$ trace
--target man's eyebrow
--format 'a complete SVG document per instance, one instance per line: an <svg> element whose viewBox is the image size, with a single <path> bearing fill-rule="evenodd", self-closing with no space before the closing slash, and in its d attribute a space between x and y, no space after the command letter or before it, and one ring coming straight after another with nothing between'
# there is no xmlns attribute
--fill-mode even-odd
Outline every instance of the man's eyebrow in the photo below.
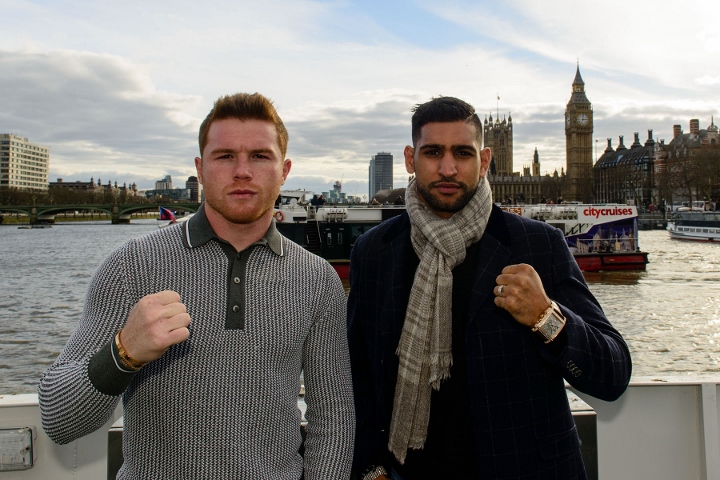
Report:
<svg viewBox="0 0 720 480"><path fill-rule="evenodd" d="M451 145L450 148L452 150L471 150L476 151L476 148L472 145L460 144L455 145ZM424 144L418 148L422 150L431 149L442 149L446 148L445 145L437 144Z"/></svg>
<svg viewBox="0 0 720 480"><path fill-rule="evenodd" d="M453 145L450 147L454 150L471 150L476 151L476 150L475 146L471 145L460 144L458 145Z"/></svg>
<svg viewBox="0 0 720 480"><path fill-rule="evenodd" d="M215 155L223 153L235 153L237 150L230 148L217 148L210 151L210 155ZM269 148L260 148L256 149L252 149L248 151L251 154L261 153L272 154L274 153L273 149Z"/></svg>
<svg viewBox="0 0 720 480"><path fill-rule="evenodd" d="M418 147L421 149L443 149L444 147L443 145L437 144L425 144Z"/></svg>
<svg viewBox="0 0 720 480"><path fill-rule="evenodd" d="M214 149L209 152L211 155L215 155L221 153L233 153L234 151L233 149L227 148L218 148Z"/></svg>

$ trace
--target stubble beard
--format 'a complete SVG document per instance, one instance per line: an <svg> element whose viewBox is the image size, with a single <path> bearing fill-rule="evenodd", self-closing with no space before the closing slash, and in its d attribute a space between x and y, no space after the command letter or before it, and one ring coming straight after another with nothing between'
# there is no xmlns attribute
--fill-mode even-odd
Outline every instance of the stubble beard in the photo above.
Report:
<svg viewBox="0 0 720 480"><path fill-rule="evenodd" d="M241 225L250 224L262 218L268 211L273 209L274 203L269 200L265 200L258 204L253 208L239 208L233 201L226 198L210 198L206 197L206 203L229 223ZM247 207L251 207L249 204Z"/></svg>
<svg viewBox="0 0 720 480"><path fill-rule="evenodd" d="M471 188L466 184L450 178L443 178L426 186L418 182L417 187L418 193L429 207L436 212L455 213L463 209L470 201L474 195L477 188L477 184ZM442 195L433 193L433 188L440 183L453 183L459 186L462 192L461 196L453 200L446 200Z"/></svg>

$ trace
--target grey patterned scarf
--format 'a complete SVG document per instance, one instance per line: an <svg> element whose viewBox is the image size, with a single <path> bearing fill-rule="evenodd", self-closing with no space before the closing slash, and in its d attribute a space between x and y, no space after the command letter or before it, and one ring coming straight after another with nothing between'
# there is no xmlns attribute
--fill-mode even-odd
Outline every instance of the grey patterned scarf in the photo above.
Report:
<svg viewBox="0 0 720 480"><path fill-rule="evenodd" d="M482 237L491 211L492 195L488 180L484 176L480 181L473 197L465 207L448 219L442 219L429 210L418 197L416 182L412 180L408 186L406 194L407 208L411 224L411 243L420 260L411 290L401 337L396 353L400 357L388 447L400 463L404 463L408 448L419 449L424 447L429 420L431 396L431 389L439 390L442 380L449 377L452 360L452 269L464 261L467 247L476 242Z"/></svg>

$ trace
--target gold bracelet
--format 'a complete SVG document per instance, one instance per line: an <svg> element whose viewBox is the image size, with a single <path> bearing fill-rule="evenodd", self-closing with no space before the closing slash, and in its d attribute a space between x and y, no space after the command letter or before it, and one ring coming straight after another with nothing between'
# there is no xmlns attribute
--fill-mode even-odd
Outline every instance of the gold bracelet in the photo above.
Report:
<svg viewBox="0 0 720 480"><path fill-rule="evenodd" d="M553 309L553 306L551 301L551 305L541 314L540 315L538 321L535 326L541 322L546 318Z"/></svg>
<svg viewBox="0 0 720 480"><path fill-rule="evenodd" d="M120 339L120 335L122 328L116 333L114 341L118 351L118 355L121 361L125 366L134 371L140 370L146 363L138 361L129 356L125 350Z"/></svg>

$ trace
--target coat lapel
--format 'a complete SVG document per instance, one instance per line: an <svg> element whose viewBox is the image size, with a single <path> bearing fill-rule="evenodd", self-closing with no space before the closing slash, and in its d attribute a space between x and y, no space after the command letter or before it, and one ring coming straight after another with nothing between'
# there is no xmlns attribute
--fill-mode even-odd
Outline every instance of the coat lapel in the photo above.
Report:
<svg viewBox="0 0 720 480"><path fill-rule="evenodd" d="M494 206L486 229L480 241L480 247L477 270L472 291L472 299L468 312L470 321L477 317L481 307L486 301L489 296L494 296L493 290L496 285L496 278L510 262L512 253L510 247L511 240L507 230L503 213L498 207Z"/></svg>
<svg viewBox="0 0 720 480"><path fill-rule="evenodd" d="M413 276L409 274L410 269L414 272L417 266L412 264L412 247L410 239L410 224L408 214L404 213L394 225L383 236L384 245L380 256L382 265L386 266L390 277L386 283L387 294L391 295L390 306L386 311L391 327L392 337L399 339L404 324L406 307L412 285Z"/></svg>

